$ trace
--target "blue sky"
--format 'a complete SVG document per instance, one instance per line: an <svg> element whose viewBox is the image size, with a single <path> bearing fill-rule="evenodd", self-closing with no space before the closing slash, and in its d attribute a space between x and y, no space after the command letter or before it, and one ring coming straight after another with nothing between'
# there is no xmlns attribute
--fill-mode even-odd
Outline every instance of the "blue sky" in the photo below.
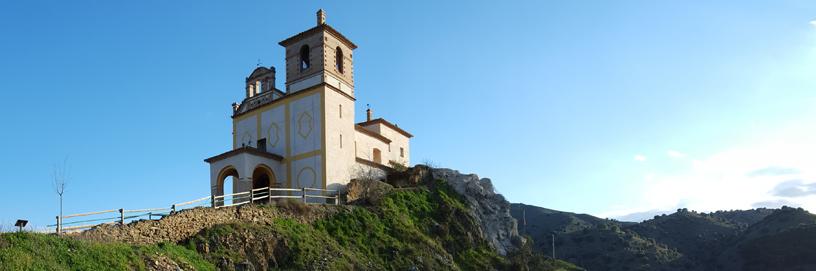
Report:
<svg viewBox="0 0 816 271"><path fill-rule="evenodd" d="M68 160L67 213L105 209L159 207L208 195L208 165L201 160L230 148L230 104L243 98L243 80L260 59L264 65L283 66L283 49L276 43L314 25L316 9L325 8L329 23L360 46L354 53L358 119L364 116L364 104L371 104L377 114L412 132L412 163L429 162L490 178L507 200L563 210L630 219L683 207L704 211L786 205L816 209L816 74L816 3L807 1L537 1L505 3L484 0L442 4L437 1L384 2L299 1L294 5L268 1L144 1L121 3L106 1L5 1L0 4L0 110L1 136L0 223L8 225L18 218L30 218L35 225L52 224L59 205L50 183L53 164ZM283 89L283 72L279 73L278 88Z"/></svg>

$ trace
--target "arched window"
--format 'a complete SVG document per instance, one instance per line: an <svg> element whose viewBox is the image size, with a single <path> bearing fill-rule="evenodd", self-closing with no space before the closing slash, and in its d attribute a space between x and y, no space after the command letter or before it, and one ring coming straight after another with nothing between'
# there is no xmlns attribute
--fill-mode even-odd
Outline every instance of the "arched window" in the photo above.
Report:
<svg viewBox="0 0 816 271"><path fill-rule="evenodd" d="M336 66L337 70L341 73L344 73L343 68L343 54L342 49L338 46L336 49Z"/></svg>
<svg viewBox="0 0 816 271"><path fill-rule="evenodd" d="M308 45L303 45L300 50L300 70L302 71L308 69L310 66L310 49Z"/></svg>
<svg viewBox="0 0 816 271"><path fill-rule="evenodd" d="M374 148L373 151L373 158L374 162L381 164L382 164L381 152L378 148Z"/></svg>

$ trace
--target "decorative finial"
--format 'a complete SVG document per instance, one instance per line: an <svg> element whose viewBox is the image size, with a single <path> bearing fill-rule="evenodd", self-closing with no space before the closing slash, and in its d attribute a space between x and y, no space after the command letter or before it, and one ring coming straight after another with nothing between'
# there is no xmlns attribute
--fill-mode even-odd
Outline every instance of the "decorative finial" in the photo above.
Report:
<svg viewBox="0 0 816 271"><path fill-rule="evenodd" d="M317 25L319 26L325 24L326 20L326 15L323 9L319 9L317 12Z"/></svg>
<svg viewBox="0 0 816 271"><path fill-rule="evenodd" d="M258 59L256 66L256 67L260 67L262 64L261 59Z"/></svg>

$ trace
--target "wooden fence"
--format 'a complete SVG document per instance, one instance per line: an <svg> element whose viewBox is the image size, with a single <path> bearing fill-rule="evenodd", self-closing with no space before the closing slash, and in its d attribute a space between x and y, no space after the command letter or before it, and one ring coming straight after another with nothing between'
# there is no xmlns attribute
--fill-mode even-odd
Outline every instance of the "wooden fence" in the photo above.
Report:
<svg viewBox="0 0 816 271"><path fill-rule="evenodd" d="M55 227L56 234L85 230L103 224L124 224L129 221L144 219L152 220L158 219L184 209L200 207L218 208L243 205L249 203L270 203L276 199L299 199L305 203L310 203L309 199L315 198L330 202L336 205L340 204L340 198L337 190L331 190L311 188L302 188L298 189L288 188L263 187L241 192L217 196L213 195L189 201L173 204L168 208L132 209L116 209L59 216L56 216L56 223L47 227ZM85 220L67 221L81 217Z"/></svg>

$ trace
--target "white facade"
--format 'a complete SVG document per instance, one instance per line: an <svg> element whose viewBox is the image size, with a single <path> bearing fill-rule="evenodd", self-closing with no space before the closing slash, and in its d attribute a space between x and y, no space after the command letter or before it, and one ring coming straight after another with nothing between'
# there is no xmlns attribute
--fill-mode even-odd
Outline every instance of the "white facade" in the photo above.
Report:
<svg viewBox="0 0 816 271"><path fill-rule="evenodd" d="M265 187L338 189L354 178L369 177L383 178L393 162L408 165L410 161L409 148L411 135L398 127L382 119L371 119L370 112L365 122L355 123L355 103L353 81L352 51L357 47L342 35L324 22L317 26L280 42L286 49L286 93L274 88L275 68L258 67L246 80L246 98L239 104L233 104L233 150L207 159L211 169L211 188L213 195L222 195L224 191L223 185L226 178L234 177L233 192L242 192L254 188Z"/></svg>

